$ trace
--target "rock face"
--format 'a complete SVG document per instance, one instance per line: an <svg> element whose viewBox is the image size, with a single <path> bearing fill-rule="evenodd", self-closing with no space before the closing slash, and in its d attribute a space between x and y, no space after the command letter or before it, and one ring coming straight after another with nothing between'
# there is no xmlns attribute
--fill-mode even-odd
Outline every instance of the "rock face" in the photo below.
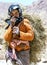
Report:
<svg viewBox="0 0 47 65"><path fill-rule="evenodd" d="M33 5L27 6L26 10L30 12L31 11L32 11L36 12L42 10L40 11L44 10L47 11L47 0L39 0L37 1L32 3L32 4Z"/></svg>

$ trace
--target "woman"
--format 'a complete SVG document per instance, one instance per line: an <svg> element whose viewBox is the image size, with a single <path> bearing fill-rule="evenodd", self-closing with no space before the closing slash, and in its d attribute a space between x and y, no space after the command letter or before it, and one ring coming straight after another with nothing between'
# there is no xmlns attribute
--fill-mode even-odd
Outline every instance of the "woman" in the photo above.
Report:
<svg viewBox="0 0 47 65"><path fill-rule="evenodd" d="M10 58L9 56L11 56L11 54L14 50L12 51L12 49L11 48L15 48L15 52L14 52L14 55L12 55L12 57L17 59L17 58L20 60L21 63L21 65L29 65L30 64L30 58L29 58L30 56L29 56L29 50L30 50L29 41L32 41L34 39L34 33L30 24L30 21L27 19L26 18L23 18L23 16L22 16L22 11L19 5L11 5L8 10L8 13L10 17L10 21L11 23L9 25L8 29L6 31L4 36L4 39L9 43L9 46L8 46L8 53L6 53L8 56L7 58L9 57ZM17 32L16 29L19 31ZM19 27L17 28L17 27ZM10 43L12 43L10 44ZM16 46L15 45L16 44ZM20 63L19 64L20 65ZM14 44L14 45L13 45ZM11 50L11 51L10 51ZM12 51L12 52L11 51ZM12 61L12 60L11 60Z"/></svg>

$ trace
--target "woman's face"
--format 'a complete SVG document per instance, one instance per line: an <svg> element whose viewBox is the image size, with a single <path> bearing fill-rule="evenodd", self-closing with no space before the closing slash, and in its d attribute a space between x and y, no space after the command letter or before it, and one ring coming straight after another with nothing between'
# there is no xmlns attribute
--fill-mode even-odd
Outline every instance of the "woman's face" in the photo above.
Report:
<svg viewBox="0 0 47 65"><path fill-rule="evenodd" d="M16 17L19 17L19 13L18 10L13 10L10 15L10 16L14 17L12 16Z"/></svg>

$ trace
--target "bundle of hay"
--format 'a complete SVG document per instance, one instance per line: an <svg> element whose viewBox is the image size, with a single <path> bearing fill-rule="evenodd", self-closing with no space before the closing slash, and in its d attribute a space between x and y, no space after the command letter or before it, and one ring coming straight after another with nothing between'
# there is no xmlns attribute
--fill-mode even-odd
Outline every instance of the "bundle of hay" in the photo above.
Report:
<svg viewBox="0 0 47 65"><path fill-rule="evenodd" d="M42 51L44 47L45 49L45 41L46 37L44 33L45 30L43 26L42 27L42 22L40 18L38 16L34 15L31 16L26 14L27 15L22 15L26 18L29 19L30 23L31 21L31 26L33 27L34 35L35 33L34 39L31 43L30 41L31 50L30 48L30 58L31 62L36 62L41 60L40 56L39 55L41 51L41 49Z"/></svg>

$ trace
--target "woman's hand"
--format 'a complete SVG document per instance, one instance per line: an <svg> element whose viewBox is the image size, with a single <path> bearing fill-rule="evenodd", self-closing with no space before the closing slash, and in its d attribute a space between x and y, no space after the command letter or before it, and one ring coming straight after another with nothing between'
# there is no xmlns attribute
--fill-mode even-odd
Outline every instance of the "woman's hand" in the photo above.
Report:
<svg viewBox="0 0 47 65"><path fill-rule="evenodd" d="M11 23L11 27L13 28L14 24L15 26L16 18L13 17L10 19Z"/></svg>
<svg viewBox="0 0 47 65"><path fill-rule="evenodd" d="M19 38L20 36L20 32L18 27L14 26L13 29L12 34L13 32L13 38Z"/></svg>

